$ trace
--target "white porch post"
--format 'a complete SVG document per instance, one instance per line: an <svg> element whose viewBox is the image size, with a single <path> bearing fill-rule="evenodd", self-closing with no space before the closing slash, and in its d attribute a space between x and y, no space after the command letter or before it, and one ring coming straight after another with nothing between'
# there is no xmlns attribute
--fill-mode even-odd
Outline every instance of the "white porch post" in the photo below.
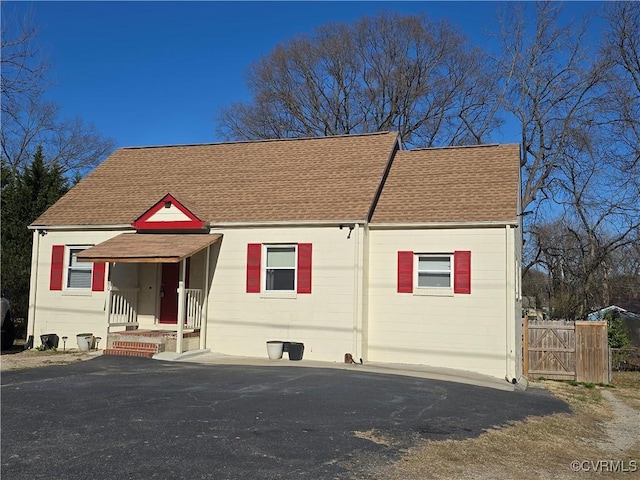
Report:
<svg viewBox="0 0 640 480"><path fill-rule="evenodd" d="M206 347L207 319L208 303L209 288L210 290L209 279L209 273L210 253L211 245L209 245L206 250L205 271L203 286L203 302L201 314L200 329L200 349L205 349Z"/></svg>
<svg viewBox="0 0 640 480"><path fill-rule="evenodd" d="M185 284L186 270L186 261L184 258L180 263L180 268L178 290L178 307L177 326L177 330L176 353L181 354L183 351L183 334L185 318L186 298Z"/></svg>
<svg viewBox="0 0 640 480"><path fill-rule="evenodd" d="M107 280L107 287L105 307L105 318L107 325L107 337L110 331L110 324L111 320L110 318L112 307L112 300L113 302L112 293L112 284L111 280ZM107 267L111 264L107 263Z"/></svg>

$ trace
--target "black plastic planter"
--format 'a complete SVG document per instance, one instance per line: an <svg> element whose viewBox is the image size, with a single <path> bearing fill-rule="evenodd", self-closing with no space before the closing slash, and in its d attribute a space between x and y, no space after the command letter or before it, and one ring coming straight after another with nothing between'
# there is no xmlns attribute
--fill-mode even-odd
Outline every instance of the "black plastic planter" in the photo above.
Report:
<svg viewBox="0 0 640 480"><path fill-rule="evenodd" d="M302 360L304 351L304 344L295 342L289 342L288 349L289 360Z"/></svg>
<svg viewBox="0 0 640 480"><path fill-rule="evenodd" d="M46 350L57 349L58 347L59 342L59 338L57 334L44 334L40 336L41 342L44 347Z"/></svg>

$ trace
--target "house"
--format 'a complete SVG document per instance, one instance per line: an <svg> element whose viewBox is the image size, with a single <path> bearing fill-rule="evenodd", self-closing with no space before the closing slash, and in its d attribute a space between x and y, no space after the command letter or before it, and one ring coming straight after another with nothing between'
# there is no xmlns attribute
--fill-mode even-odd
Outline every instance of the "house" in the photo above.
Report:
<svg viewBox="0 0 640 480"><path fill-rule="evenodd" d="M87 331L106 339L107 354L128 346L136 349L145 337L160 333L170 340L157 347L178 351L205 349L225 354L264 357L268 340L298 341L305 344L304 359L341 362L346 352L365 361L427 365L463 369L515 381L521 376L521 325L520 260L521 256L519 146L515 144L404 150L396 132L372 134L200 145L120 148L33 223L33 256L28 330L35 337L53 333L70 338Z"/></svg>
<svg viewBox="0 0 640 480"><path fill-rule="evenodd" d="M628 310L617 305L611 305L588 314L586 320L589 321L600 321L606 319L607 314L611 314L612 318L620 318L623 327L626 331L631 344L636 347L640 347L640 314ZM630 307L633 308L632 302L624 302L627 303L631 303Z"/></svg>

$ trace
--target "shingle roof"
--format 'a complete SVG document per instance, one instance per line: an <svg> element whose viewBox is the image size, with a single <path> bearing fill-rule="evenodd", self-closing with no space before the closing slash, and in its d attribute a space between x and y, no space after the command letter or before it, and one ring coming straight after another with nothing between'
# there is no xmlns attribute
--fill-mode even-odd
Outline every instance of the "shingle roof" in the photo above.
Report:
<svg viewBox="0 0 640 480"><path fill-rule="evenodd" d="M519 193L519 144L440 148L400 151L396 155L372 219L372 223L405 223L510 221L516 219Z"/></svg>
<svg viewBox="0 0 640 480"><path fill-rule="evenodd" d="M219 240L222 235L196 234L153 234L123 233L117 236L81 252L78 256L79 261L102 262L167 263L176 263L196 253Z"/></svg>
<svg viewBox="0 0 640 480"><path fill-rule="evenodd" d="M119 149L34 222L33 226L82 225L119 225L131 223L169 192L202 220L213 223L236 222L292 222L366 220L390 157L395 150L398 138L396 132L376 134L199 145L130 148ZM397 152L376 206L371 223L411 223L510 221L516 220L519 189L519 144L423 149Z"/></svg>
<svg viewBox="0 0 640 480"><path fill-rule="evenodd" d="M200 145L133 148L120 148L34 222L33 226L79 225L110 225L129 224L167 193L171 193L202 220L214 223L223 222L334 221L366 219L381 179L398 138L396 133L385 132L376 134Z"/></svg>

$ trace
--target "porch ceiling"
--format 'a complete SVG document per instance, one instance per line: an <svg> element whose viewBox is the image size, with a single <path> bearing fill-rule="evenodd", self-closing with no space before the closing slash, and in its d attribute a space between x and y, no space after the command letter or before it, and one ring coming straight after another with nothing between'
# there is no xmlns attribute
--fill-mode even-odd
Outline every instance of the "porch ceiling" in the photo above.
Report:
<svg viewBox="0 0 640 480"><path fill-rule="evenodd" d="M197 234L152 234L124 233L85 250L78 255L78 260L84 262L148 263L177 263L184 259L193 255L219 240L223 235Z"/></svg>

